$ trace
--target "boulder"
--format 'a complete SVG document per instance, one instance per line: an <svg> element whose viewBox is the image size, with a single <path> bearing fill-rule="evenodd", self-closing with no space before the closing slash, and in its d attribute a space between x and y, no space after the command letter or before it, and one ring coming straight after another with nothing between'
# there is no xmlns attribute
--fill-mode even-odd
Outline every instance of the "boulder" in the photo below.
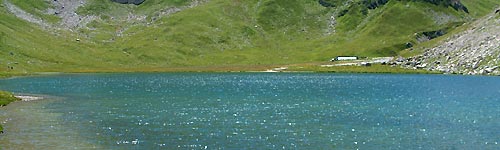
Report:
<svg viewBox="0 0 500 150"><path fill-rule="evenodd" d="M423 69L427 67L427 64L419 64L421 65L417 65L416 68L419 69Z"/></svg>
<svg viewBox="0 0 500 150"><path fill-rule="evenodd" d="M474 69L478 69L480 66L480 62L477 62L473 64L472 68Z"/></svg>
<svg viewBox="0 0 500 150"><path fill-rule="evenodd" d="M123 4L131 4L138 5L142 4L145 0L113 0L111 1Z"/></svg>
<svg viewBox="0 0 500 150"><path fill-rule="evenodd" d="M399 56L396 60L396 62L404 62L405 60L403 57Z"/></svg>
<svg viewBox="0 0 500 150"><path fill-rule="evenodd" d="M491 73L494 75L500 75L500 71L496 70Z"/></svg>
<svg viewBox="0 0 500 150"><path fill-rule="evenodd" d="M417 64L417 62L413 61L409 61L404 64L408 66L415 67Z"/></svg>
<svg viewBox="0 0 500 150"><path fill-rule="evenodd" d="M488 72L482 69L480 70L475 74L483 75L486 75Z"/></svg>
<svg viewBox="0 0 500 150"><path fill-rule="evenodd" d="M492 67L484 69L485 72L490 73L494 72L498 67L499 66L496 66Z"/></svg>
<svg viewBox="0 0 500 150"><path fill-rule="evenodd" d="M367 67L372 66L372 64L368 62L362 62L361 61L360 66L366 66Z"/></svg>

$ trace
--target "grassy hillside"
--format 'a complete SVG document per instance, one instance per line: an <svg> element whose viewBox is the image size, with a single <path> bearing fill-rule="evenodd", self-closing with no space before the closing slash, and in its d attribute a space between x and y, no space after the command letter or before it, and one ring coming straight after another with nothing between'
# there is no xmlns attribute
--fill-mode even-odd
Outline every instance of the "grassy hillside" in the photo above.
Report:
<svg viewBox="0 0 500 150"><path fill-rule="evenodd" d="M0 46L0 65L1 63L0 71L5 72L18 72L41 71L46 71L78 66L92 66L93 63L89 63L89 61L95 61L100 58L95 58L100 52L95 51L97 45L85 42L75 43L76 36L68 31L44 31L37 26L21 20L11 14L7 13L4 7L0 7L0 36L1 45ZM44 70L49 68L49 70Z"/></svg>
<svg viewBox="0 0 500 150"><path fill-rule="evenodd" d="M47 11L47 9L52 8L54 8L53 7L50 2L51 1L45 0L9 0L9 2L13 4L27 12L37 17L45 20L52 23L56 23L61 20L56 16L52 14L48 14Z"/></svg>
<svg viewBox="0 0 500 150"><path fill-rule="evenodd" d="M0 71L20 73L27 72L87 71L159 70L166 68L201 66L223 67L228 66L256 66L325 61L338 55L379 56L392 56L399 55L400 51L407 48L407 42L416 45L425 44L416 40L416 33L446 29L452 31L458 26L491 12L500 2L495 0L486 0L479 2L472 0L461 0L468 9L469 13L447 6L418 1L401 1L391 0L375 8L370 8L361 0L355 0L350 3L340 2L334 7L326 7L315 1L291 0L254 0L242 1L212 0L192 8L185 7L191 4L192 0L148 0L140 6L119 4L108 1L88 0L86 6L78 9L77 13L81 15L95 15L101 17L75 32L64 30L43 30L36 26L21 20L9 13L5 7L0 8ZM9 0L29 13L44 17L43 10L51 6L41 0L19 1ZM164 13L177 7L181 12L173 13ZM133 14L132 20L129 14Z"/></svg>

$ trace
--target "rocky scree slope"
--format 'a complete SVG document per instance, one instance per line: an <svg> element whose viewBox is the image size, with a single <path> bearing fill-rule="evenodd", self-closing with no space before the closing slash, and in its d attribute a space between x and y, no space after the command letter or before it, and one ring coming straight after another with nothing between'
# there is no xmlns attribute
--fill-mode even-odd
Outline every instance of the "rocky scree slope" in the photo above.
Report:
<svg viewBox="0 0 500 150"><path fill-rule="evenodd" d="M424 69L441 72L448 74L484 75L500 75L500 8L486 17L472 23L471 28L465 31L461 32L446 39L441 45L425 50L423 54L408 58L406 59L400 58L395 62L404 66L402 67L417 69Z"/></svg>

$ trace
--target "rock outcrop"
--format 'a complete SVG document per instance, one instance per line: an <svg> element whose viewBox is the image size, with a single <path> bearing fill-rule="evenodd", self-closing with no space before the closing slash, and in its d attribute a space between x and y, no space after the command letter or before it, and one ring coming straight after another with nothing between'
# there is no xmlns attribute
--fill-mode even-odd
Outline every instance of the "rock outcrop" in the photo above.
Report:
<svg viewBox="0 0 500 150"><path fill-rule="evenodd" d="M463 11L469 13L469 12L468 8L464 5L462 4L460 0L406 0L409 1L420 1L433 4L442 6L451 7L458 11ZM364 5L367 9L375 9L388 3L391 0L362 0L357 3ZM346 2L345 0L318 0L319 4L320 4L325 7L336 7ZM351 2L352 1L347 1L347 2ZM127 0L122 0L125 1Z"/></svg>
<svg viewBox="0 0 500 150"><path fill-rule="evenodd" d="M424 54L408 58L399 58L392 62L393 65L400 65L406 68L421 69L426 69L430 71L437 71L449 74L483 75L500 75L500 25L500 17L499 17L493 13L484 18L472 23L471 28L448 38L444 43L436 47L425 50Z"/></svg>
<svg viewBox="0 0 500 150"><path fill-rule="evenodd" d="M111 1L123 4L131 4L138 5L142 4L145 0L113 0Z"/></svg>

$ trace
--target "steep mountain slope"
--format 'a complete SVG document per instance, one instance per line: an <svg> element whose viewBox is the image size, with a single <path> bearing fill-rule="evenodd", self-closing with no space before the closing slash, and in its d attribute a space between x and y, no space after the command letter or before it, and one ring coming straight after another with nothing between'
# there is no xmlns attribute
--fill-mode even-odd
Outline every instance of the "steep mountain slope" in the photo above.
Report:
<svg viewBox="0 0 500 150"><path fill-rule="evenodd" d="M500 2L495 0L486 0L479 2L472 0L429 1L425 0L412 1L386 0L312 1L290 0L251 0L247 1L207 0L164 1L158 0L147 0L139 5L125 5L109 1L81 0L75 3L75 10L69 10L70 0L57 0L66 5L57 5L52 2L40 0L21 1L15 0L3 0L3 4L0 8L0 20L1 43L0 70L12 72L99 70L147 70L147 68L161 68L191 66L266 65L325 61L334 56L340 55L375 56L396 56L403 49L435 42L434 35L441 35L445 33L452 33L457 28L492 11ZM51 25L47 28L23 21L5 6L5 2L11 3L28 13ZM71 21L59 12L71 14L78 21ZM83 21L88 20L88 25Z"/></svg>
<svg viewBox="0 0 500 150"><path fill-rule="evenodd" d="M456 34L446 39L445 42L435 47L425 50L423 54L416 56L404 61L405 67L418 67L434 71L438 71L446 73L477 75L477 74L484 75L500 75L500 25L500 7L497 12L493 12L486 17L476 21L471 24L471 28Z"/></svg>

